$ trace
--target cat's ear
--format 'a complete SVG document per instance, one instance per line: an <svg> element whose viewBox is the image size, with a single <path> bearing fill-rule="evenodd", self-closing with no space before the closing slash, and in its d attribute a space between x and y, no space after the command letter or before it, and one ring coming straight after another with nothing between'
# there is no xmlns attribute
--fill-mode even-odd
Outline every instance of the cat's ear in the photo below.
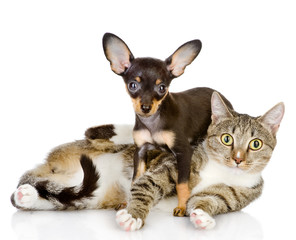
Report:
<svg viewBox="0 0 296 240"><path fill-rule="evenodd" d="M131 65L131 63L134 59L133 55L124 41L115 35L111 33L105 33L103 37L103 47L105 55L107 59L110 63L112 71L119 75L123 75L123 74Z"/></svg>
<svg viewBox="0 0 296 240"><path fill-rule="evenodd" d="M275 136L278 130L285 111L285 107L283 102L282 102L280 103L279 103L272 108L262 116L259 118L258 119L261 124L265 127Z"/></svg>
<svg viewBox="0 0 296 240"><path fill-rule="evenodd" d="M170 71L173 77L178 77L183 74L186 67L187 66L192 63L192 61L196 58L199 53L201 49L202 45L200 40L193 40L186 43L181 46L169 57L165 60L167 67L168 71Z"/></svg>
<svg viewBox="0 0 296 240"><path fill-rule="evenodd" d="M228 108L221 97L217 92L213 92L211 100L211 104L212 114L211 119L212 117L212 122L213 124L217 124L222 121L228 118L232 118L233 116L230 112Z"/></svg>

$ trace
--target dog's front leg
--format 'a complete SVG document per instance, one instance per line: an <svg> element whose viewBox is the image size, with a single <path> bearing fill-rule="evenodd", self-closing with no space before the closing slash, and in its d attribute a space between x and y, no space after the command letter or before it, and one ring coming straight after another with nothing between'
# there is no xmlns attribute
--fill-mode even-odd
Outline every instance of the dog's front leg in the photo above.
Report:
<svg viewBox="0 0 296 240"><path fill-rule="evenodd" d="M146 170L147 160L147 152L151 150L155 149L155 147L153 144L149 143L144 143L141 147L137 147L137 148L134 155L134 167L133 182L139 177L143 175L144 174Z"/></svg>
<svg viewBox="0 0 296 240"><path fill-rule="evenodd" d="M139 126L139 122L136 121L136 124L134 128L133 135L134 141L137 147L134 156L134 167L133 182L139 177L146 171L147 155L147 151L154 148L154 145L152 145L153 142L151 134L148 130Z"/></svg>
<svg viewBox="0 0 296 240"><path fill-rule="evenodd" d="M178 177L178 181L176 187L178 199L178 205L174 210L173 214L180 217L184 216L186 213L186 205L188 198L189 200L191 190L189 188L190 169L191 159L193 154L193 150L190 144L185 141L179 141L175 142L174 147L171 149L175 156L177 160Z"/></svg>

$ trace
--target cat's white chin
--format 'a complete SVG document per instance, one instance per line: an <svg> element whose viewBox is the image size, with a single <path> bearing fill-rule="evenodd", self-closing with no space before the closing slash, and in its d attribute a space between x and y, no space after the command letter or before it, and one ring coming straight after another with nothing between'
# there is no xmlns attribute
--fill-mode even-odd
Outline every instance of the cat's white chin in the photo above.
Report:
<svg viewBox="0 0 296 240"><path fill-rule="evenodd" d="M242 169L236 166L237 167L229 167L229 171L233 174L239 175L244 173L246 172Z"/></svg>

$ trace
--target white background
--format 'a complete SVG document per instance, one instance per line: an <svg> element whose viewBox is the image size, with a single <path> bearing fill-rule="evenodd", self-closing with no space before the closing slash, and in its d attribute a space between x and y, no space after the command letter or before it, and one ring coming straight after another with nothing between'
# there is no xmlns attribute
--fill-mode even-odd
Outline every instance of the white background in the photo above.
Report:
<svg viewBox="0 0 296 240"><path fill-rule="evenodd" d="M1 0L0 5L0 100L1 197L0 201L1 239L147 239L154 238L161 239L295 239L295 149L295 64L296 48L295 25L296 21L295 6L292 0L263 1L259 0L175 1L65 1L61 0L41 1L9 1ZM101 39L105 32L111 32L121 37L128 45L136 58L148 56L164 59L174 52L179 46L187 41L198 38L203 42L203 49L195 61L186 69L185 74L172 82L170 90L174 92L200 86L212 87L223 93L233 104L236 111L256 116L261 115L282 100L286 106L286 112L278 136L278 145L269 166L264 170L265 187L262 197L241 212L217 217L217 229L207 232L195 230L187 218L174 218L171 213L155 212L148 217L146 226L138 233L130 234L120 231L114 222L115 211L49 212L17 212L10 203L10 196L17 184L19 177L27 170L42 162L51 148L60 144L82 138L86 128L95 125L109 123L134 123L134 113L122 79L111 71L102 49Z"/></svg>

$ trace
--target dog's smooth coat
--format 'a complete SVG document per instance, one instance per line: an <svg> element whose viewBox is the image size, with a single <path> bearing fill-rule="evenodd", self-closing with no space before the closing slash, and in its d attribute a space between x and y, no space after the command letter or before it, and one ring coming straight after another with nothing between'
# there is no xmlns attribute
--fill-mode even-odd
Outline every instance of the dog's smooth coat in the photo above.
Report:
<svg viewBox="0 0 296 240"><path fill-rule="evenodd" d="M192 146L198 144L205 136L209 125L211 121L211 97L214 90L207 88L197 88L178 93L170 93L168 90L172 79L178 77L183 74L186 67L196 58L200 51L202 46L199 40L190 41L184 44L180 47L169 57L164 61L153 58L135 58L128 47L123 40L111 33L106 33L103 38L103 46L106 57L110 63L112 70L117 74L123 77L128 93L132 99L134 108L136 115L136 122L134 128L134 138L137 148L134 158L134 179L144 174L147 155L146 154L148 150L155 146L164 146L173 153L177 160L178 176L177 190L179 203L177 208L173 211L175 216L184 216L186 209L186 202L190 194L188 183L190 175L190 164L193 151ZM228 107L232 108L231 104L222 96Z"/></svg>

